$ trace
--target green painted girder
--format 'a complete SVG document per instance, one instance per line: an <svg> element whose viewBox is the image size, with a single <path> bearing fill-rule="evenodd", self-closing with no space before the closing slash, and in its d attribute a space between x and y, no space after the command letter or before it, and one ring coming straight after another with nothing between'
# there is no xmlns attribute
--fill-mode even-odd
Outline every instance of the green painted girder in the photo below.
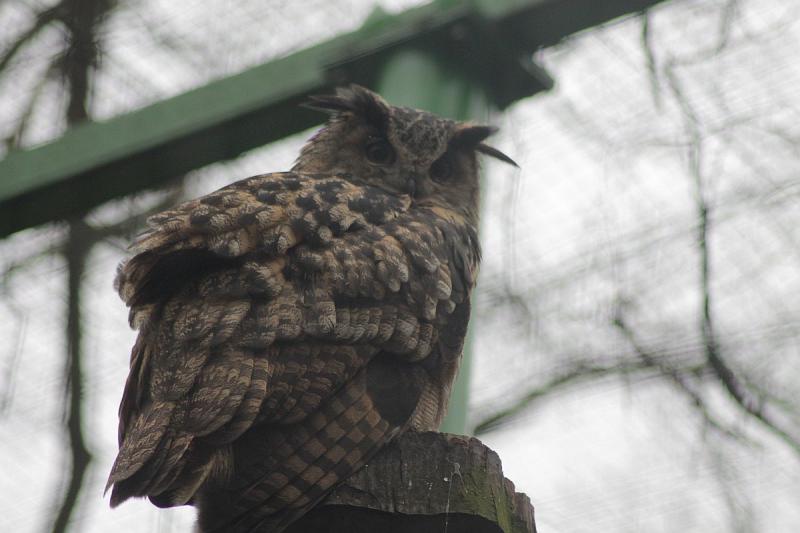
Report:
<svg viewBox="0 0 800 533"><path fill-rule="evenodd" d="M334 86L354 81L375 88L383 61L400 49L409 48L426 51L481 86L492 104L501 109L520 99L550 88L553 80L531 60L531 51L554 44L568 35L631 12L642 10L661 0L478 0L463 2L437 2L369 22L359 30L105 122L88 123L68 130L60 139L36 148L11 152L0 163L0 237L28 227L82 213L105 201L159 185L184 173L218 161L234 158L245 152L313 126L322 120L322 115L297 107L310 94L329 91Z"/></svg>
<svg viewBox="0 0 800 533"><path fill-rule="evenodd" d="M376 87L387 100L397 105L404 105L422 108L458 120L472 120L486 124L492 107L487 97L483 85L472 82L450 66L425 51L407 49L399 51L385 61ZM456 434L467 434L469 387L471 371L471 340L474 329L471 324L461 362L458 377L452 389L447 415L439 430Z"/></svg>

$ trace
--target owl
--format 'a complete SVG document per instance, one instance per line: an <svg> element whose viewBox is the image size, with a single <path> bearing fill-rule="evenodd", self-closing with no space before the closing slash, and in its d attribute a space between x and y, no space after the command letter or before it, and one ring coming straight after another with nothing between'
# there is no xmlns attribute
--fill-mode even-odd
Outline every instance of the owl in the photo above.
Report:
<svg viewBox="0 0 800 533"><path fill-rule="evenodd" d="M308 106L331 114L327 123L303 148L291 171L253 176L149 218L149 228L132 246L133 256L119 267L115 288L130 309L129 321L138 332L119 411L119 451L108 480L113 507L131 497L146 496L158 507L196 505L199 531L282 531L403 431L436 430L442 421L462 353L480 254L477 232L479 195L478 152L514 164L511 159L483 142L494 128L449 120L424 111L388 105L377 93L352 85L331 95L312 97Z"/></svg>

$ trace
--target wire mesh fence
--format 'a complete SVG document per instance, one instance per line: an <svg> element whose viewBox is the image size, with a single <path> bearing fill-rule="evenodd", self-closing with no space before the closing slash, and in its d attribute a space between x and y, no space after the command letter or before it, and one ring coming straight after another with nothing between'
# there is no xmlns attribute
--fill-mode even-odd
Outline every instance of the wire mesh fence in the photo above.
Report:
<svg viewBox="0 0 800 533"><path fill-rule="evenodd" d="M532 497L541 527L566 532L594 530L785 531L800 522L800 379L800 68L795 60L800 41L800 9L792 3L772 0L674 0L641 15L590 30L535 55L558 82L554 91L519 102L494 120L502 129L495 143L522 165L518 173L488 162L482 233L484 257L473 324L475 331L471 420L506 462L506 474ZM67 280L64 254L68 234L62 224L51 224L0 240L0 337L0 464L4 530L48 530L65 490L69 472L65 393ZM373 2L167 2L151 0L110 6L98 33L99 57L88 108L96 119L110 118L357 27L373 8ZM83 278L84 350L84 430L93 459L71 522L71 531L188 531L192 510L161 511L137 501L111 511L100 494L116 448L116 414L134 334L127 327L127 312L110 285L135 228L118 224L161 202L205 193L239 178L289 168L307 133L191 173L169 191L145 193L101 207L86 218L93 228L117 227L92 249ZM6 2L0 5L0 134L10 145L31 146L62 134L68 97L57 67L64 51L65 29L54 22L18 44L56 2ZM396 2L385 7L399 11L412 3Z"/></svg>

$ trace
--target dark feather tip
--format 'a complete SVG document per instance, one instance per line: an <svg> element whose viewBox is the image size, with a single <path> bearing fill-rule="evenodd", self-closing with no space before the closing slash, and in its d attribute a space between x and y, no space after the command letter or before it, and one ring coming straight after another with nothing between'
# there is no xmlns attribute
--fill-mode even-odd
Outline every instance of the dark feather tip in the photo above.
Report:
<svg viewBox="0 0 800 533"><path fill-rule="evenodd" d="M115 486L112 490L110 501L110 508L116 508L128 498L121 495Z"/></svg>
<svg viewBox="0 0 800 533"><path fill-rule="evenodd" d="M341 87L336 90L336 94L320 95L313 95L300 106L332 114L348 112L357 115L379 130L384 131L388 124L389 108L385 101L377 94L354 83L346 87Z"/></svg>
<svg viewBox="0 0 800 533"><path fill-rule="evenodd" d="M300 104L300 107L330 113L335 113L349 111L353 111L352 107L346 101L335 95L313 95L308 97L307 101Z"/></svg>

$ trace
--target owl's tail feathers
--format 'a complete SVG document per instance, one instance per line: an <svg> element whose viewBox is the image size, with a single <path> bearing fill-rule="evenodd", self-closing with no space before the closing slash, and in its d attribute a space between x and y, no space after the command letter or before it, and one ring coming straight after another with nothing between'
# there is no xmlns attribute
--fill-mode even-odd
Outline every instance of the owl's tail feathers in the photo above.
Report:
<svg viewBox="0 0 800 533"><path fill-rule="evenodd" d="M106 487L106 491L113 486L110 503L113 508L132 497L158 494L167 489L180 476L187 466L187 451L193 440L192 435L172 430L169 425L175 406L175 402L157 401L145 408L127 431L112 469ZM191 465L195 470L197 465Z"/></svg>
<svg viewBox="0 0 800 533"><path fill-rule="evenodd" d="M219 465L229 464L228 448L204 448L200 446L194 446L192 453L184 455L179 465L172 469L172 474L160 484L149 491L149 499L155 505L161 508L172 507L191 503L197 492L209 477L220 470ZM195 440L194 445L200 444Z"/></svg>
<svg viewBox="0 0 800 533"><path fill-rule="evenodd" d="M333 488L362 467L386 444L406 429L420 398L421 389L410 364L395 361L394 357L378 357L312 414L299 423L288 425L271 424L250 431L234 445L235 470L227 487L200 492L198 501L200 532L227 532L282 531L330 493Z"/></svg>

